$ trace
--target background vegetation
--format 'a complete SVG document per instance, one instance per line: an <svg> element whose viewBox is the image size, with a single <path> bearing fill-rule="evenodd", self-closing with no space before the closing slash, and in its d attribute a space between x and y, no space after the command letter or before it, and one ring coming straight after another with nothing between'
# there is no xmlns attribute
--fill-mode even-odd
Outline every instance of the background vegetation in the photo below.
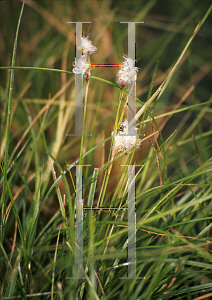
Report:
<svg viewBox="0 0 212 300"><path fill-rule="evenodd" d="M212 252L211 226L212 212L211 157L212 111L211 85L212 73L211 54L212 30L210 2L206 1L94 1L27 1L21 16L22 1L0 1L0 91L1 143L0 147L1 167L0 187L1 191L0 290L1 299L203 299L212 297ZM71 137L66 135L75 132L74 110L75 90L75 77L72 71L75 54L75 25L66 22L84 21L83 30L84 36L88 35L98 50L91 58L91 64L120 64L123 60L122 56L127 53L127 25L119 23L123 21L145 22L136 26L136 57L139 70L136 87L137 93L137 112L141 109L144 103L149 103L148 108L139 118L138 126L146 136L139 150L116 156L108 182L104 180L109 168L108 162L120 91L116 83L117 67L92 67L85 121L85 133L93 136L84 137L82 149L80 137ZM136 273L141 279L118 279L127 276L127 210L91 211L84 210L83 229L83 249L84 275L87 279L77 280L68 279L75 274L74 214L75 186L75 168L70 165L78 162L81 148L83 154L82 164L92 166L83 168L83 197L84 205L127 208L128 187L127 182L127 169L120 165L127 164L144 165L136 168ZM172 69L199 23L197 32L175 70ZM165 82L171 70L173 76L168 78L163 90L151 103L147 102L161 84ZM16 49L17 30L20 15L21 19ZM121 112L126 101L121 101ZM12 65L19 68L11 69Z"/></svg>

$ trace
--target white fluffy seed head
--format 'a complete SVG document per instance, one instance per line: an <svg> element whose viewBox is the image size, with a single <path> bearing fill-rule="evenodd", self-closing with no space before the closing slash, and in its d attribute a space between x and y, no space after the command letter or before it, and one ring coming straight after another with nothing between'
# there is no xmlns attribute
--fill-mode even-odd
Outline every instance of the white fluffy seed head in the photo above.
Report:
<svg viewBox="0 0 212 300"><path fill-rule="evenodd" d="M117 75L117 82L120 86L122 88L127 86L128 84L136 81L138 69L137 67L134 67L134 62L132 59L125 56L122 57L126 60L122 63L124 64L119 71Z"/></svg>
<svg viewBox="0 0 212 300"><path fill-rule="evenodd" d="M73 62L73 66L75 66L72 71L74 73L77 75L86 75L84 74L88 71L89 67L89 64L87 60L87 58L88 57L84 56L83 57L75 62Z"/></svg>
<svg viewBox="0 0 212 300"><path fill-rule="evenodd" d="M137 150L139 147L141 142L140 139L138 139L136 135L137 135L138 128L134 127L131 127L128 131L128 121L126 120L120 125L118 134L115 136L114 143L114 151L116 152L120 152L134 147L135 146ZM113 135L113 132L110 134Z"/></svg>
<svg viewBox="0 0 212 300"><path fill-rule="evenodd" d="M91 44L93 43L87 38L89 37L85 37L81 38L81 45L78 47L76 48L79 50L83 50L83 55L90 55L97 51L97 48Z"/></svg>

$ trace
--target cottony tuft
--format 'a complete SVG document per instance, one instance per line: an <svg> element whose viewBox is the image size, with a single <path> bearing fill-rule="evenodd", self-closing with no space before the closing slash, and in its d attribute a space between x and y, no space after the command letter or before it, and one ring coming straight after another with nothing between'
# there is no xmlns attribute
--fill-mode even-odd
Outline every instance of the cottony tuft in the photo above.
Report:
<svg viewBox="0 0 212 300"><path fill-rule="evenodd" d="M74 73L77 75L85 75L85 74L89 68L89 64L87 60L87 59L86 55L85 58L83 55L83 57L75 62L73 62L73 66L75 66L72 71Z"/></svg>
<svg viewBox="0 0 212 300"><path fill-rule="evenodd" d="M76 49L81 50L83 50L83 55L90 55L97 51L97 48L96 47L92 45L92 43L88 38L88 37L83 38L85 37L81 38L81 45Z"/></svg>
<svg viewBox="0 0 212 300"><path fill-rule="evenodd" d="M136 81L138 69L137 67L134 67L134 62L132 59L125 56L122 57L126 60L122 63L124 64L119 71L117 75L117 82L120 86L122 88L126 87L128 84Z"/></svg>
<svg viewBox="0 0 212 300"><path fill-rule="evenodd" d="M120 152L128 149L134 147L132 146L136 146L136 149L138 149L140 145L141 142L140 139L138 139L136 135L137 135L138 128L134 127L131 127L128 131L128 122L126 119L120 126L118 134L115 136L113 149L114 149L115 152ZM110 134L113 135L113 132Z"/></svg>

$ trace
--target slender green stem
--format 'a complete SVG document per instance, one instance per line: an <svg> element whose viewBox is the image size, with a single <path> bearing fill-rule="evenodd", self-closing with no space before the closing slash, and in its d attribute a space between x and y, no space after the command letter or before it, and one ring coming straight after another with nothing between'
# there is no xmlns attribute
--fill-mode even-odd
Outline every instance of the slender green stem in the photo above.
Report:
<svg viewBox="0 0 212 300"><path fill-rule="evenodd" d="M55 273L55 269L57 254L58 247L60 234L60 230L59 229L56 245L54 259L53 265L52 278L52 288L51 293L52 291L51 298L53 300L54 298L54 287Z"/></svg>
<svg viewBox="0 0 212 300"><path fill-rule="evenodd" d="M81 165L82 157L83 141L84 130L85 124L86 109L87 105L88 92L89 84L89 79L88 81L87 79L86 84L85 98L84 105L83 121L82 133L81 142L80 150L79 165Z"/></svg>
<svg viewBox="0 0 212 300"><path fill-rule="evenodd" d="M7 116L6 135L6 144L5 148L4 165L4 173L3 192L2 205L1 230L1 238L3 242L3 235L4 229L3 231L4 223L3 225L4 216L4 212L5 206L4 206L6 198L7 184L7 176L8 160L9 144L10 128L11 118L12 104L12 100L14 81L14 68L11 72L10 81L9 92L8 107ZM12 67L14 67L15 66L16 56L17 45L19 30L22 16L25 3L25 0L24 1L21 10L18 22L16 33L13 50L12 61Z"/></svg>
<svg viewBox="0 0 212 300"><path fill-rule="evenodd" d="M123 95L122 96L122 91L120 91L119 99L119 103L117 112L116 117L114 128L111 145L110 152L108 159L108 162L109 166L105 174L105 175L102 186L103 187L100 192L100 194L98 200L97 206L99 206L99 202L101 207L102 206L103 200L105 195L108 182L112 168L112 162L115 156L115 154L113 150L114 149L113 146L115 137L117 132L118 124L118 120L119 112L121 104L121 100ZM100 200L101 198L101 202Z"/></svg>
<svg viewBox="0 0 212 300"><path fill-rule="evenodd" d="M16 67L12 65L13 66L8 66L0 67L0 69L9 69L13 70L17 69L28 70L46 71L58 72L59 73L74 74L73 72L59 69L44 68L36 67L26 67L16 66Z"/></svg>

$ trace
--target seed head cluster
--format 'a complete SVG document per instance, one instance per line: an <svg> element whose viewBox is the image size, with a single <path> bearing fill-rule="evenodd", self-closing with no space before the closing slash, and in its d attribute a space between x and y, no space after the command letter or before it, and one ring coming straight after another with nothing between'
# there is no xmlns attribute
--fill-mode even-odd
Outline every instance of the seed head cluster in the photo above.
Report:
<svg viewBox="0 0 212 300"><path fill-rule="evenodd" d="M89 79L90 75L89 66L88 55L90 55L97 51L97 48L91 44L93 43L87 38L89 37L84 37L86 38L81 38L81 45L76 49L84 51L83 52L83 54L82 58L81 58L75 62L73 62L74 69L71 71L77 75L84 75L82 76L86 79Z"/></svg>
<svg viewBox="0 0 212 300"><path fill-rule="evenodd" d="M141 142L137 135L138 128L134 127L128 128L128 122L126 119L120 126L117 134L115 135L113 147L114 154L135 147L137 150L139 147ZM75 62L73 62L73 67L74 67L72 71L77 75L83 75L87 82L90 78L90 74L89 61L88 56L92 54L98 50L87 37L81 39L81 45L76 49L82 50L83 56ZM134 61L126 56L123 56L124 60L123 65L120 69L117 75L117 82L121 88L126 87L130 83L135 82L137 77L138 68L134 66ZM115 134L112 131L111 135Z"/></svg>

